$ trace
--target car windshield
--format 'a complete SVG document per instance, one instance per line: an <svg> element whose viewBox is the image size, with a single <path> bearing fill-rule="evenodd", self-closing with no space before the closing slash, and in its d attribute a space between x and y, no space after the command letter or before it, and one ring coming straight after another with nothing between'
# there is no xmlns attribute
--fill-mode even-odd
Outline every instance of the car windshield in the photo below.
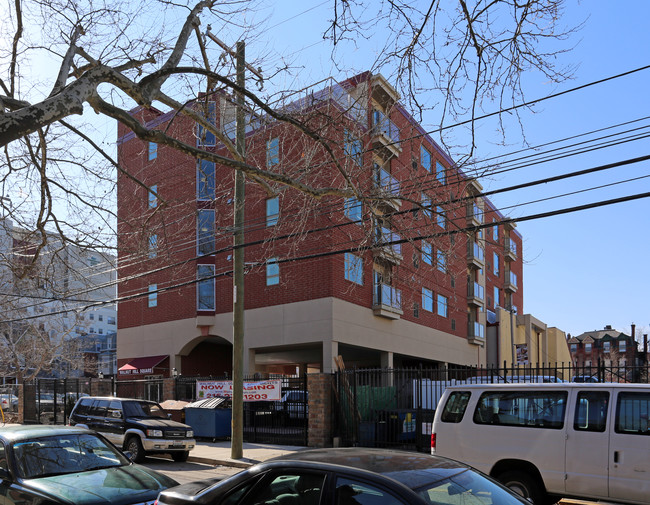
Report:
<svg viewBox="0 0 650 505"><path fill-rule="evenodd" d="M524 505L525 501L491 480L476 472L468 469L452 476L418 488L414 490L428 503L438 505Z"/></svg>
<svg viewBox="0 0 650 505"><path fill-rule="evenodd" d="M113 447L109 445L101 438L91 433L86 434L64 434L18 441L13 443L13 452L16 463L16 472L18 477L28 479L88 471L97 469L128 465L129 461Z"/></svg>
<svg viewBox="0 0 650 505"><path fill-rule="evenodd" d="M126 417L152 417L167 418L167 415L160 405L154 402L142 401L130 401L126 402L123 402L124 413Z"/></svg>

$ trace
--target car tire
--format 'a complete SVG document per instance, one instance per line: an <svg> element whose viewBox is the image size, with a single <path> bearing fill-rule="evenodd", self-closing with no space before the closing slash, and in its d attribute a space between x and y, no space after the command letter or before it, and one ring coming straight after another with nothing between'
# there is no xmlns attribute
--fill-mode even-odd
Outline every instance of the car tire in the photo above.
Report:
<svg viewBox="0 0 650 505"><path fill-rule="evenodd" d="M189 451L184 451L180 452L175 452L171 453L171 454L173 461L178 462L186 462L188 459L189 455Z"/></svg>
<svg viewBox="0 0 650 505"><path fill-rule="evenodd" d="M532 501L534 505L546 505L547 501L544 492L536 479L527 473L519 471L507 471L497 476L497 480L512 491L523 497L525 499Z"/></svg>
<svg viewBox="0 0 650 505"><path fill-rule="evenodd" d="M131 452L131 461L137 463L141 463L145 458L145 452L141 442L138 436L131 435L127 440L125 446L125 450Z"/></svg>

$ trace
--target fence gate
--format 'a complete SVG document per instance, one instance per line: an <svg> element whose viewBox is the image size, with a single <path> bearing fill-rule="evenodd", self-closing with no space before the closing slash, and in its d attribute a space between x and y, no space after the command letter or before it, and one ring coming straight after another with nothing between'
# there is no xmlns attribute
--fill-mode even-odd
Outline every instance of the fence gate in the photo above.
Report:
<svg viewBox="0 0 650 505"><path fill-rule="evenodd" d="M24 422L40 424L67 424L69 415L77 400L82 396L88 396L90 392L90 380L83 378L73 378L69 379L37 379L30 383L26 383L23 390L24 400Z"/></svg>

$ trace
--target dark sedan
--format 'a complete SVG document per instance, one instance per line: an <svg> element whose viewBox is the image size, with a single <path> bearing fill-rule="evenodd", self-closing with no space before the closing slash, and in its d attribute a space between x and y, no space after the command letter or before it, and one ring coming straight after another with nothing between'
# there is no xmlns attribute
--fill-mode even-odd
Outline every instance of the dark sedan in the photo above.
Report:
<svg viewBox="0 0 650 505"><path fill-rule="evenodd" d="M142 466L133 464L107 440L90 430L65 426L32 425L4 427L0 430L0 503L7 505L65 504L70 505L121 505L152 504L161 490L178 484L173 479Z"/></svg>
<svg viewBox="0 0 650 505"><path fill-rule="evenodd" d="M163 491L159 496L158 505L368 505L432 505L531 505L521 498L483 474L464 464L448 459L425 454L400 451L361 448L307 450L273 459L256 465L225 480L212 480L190 483Z"/></svg>

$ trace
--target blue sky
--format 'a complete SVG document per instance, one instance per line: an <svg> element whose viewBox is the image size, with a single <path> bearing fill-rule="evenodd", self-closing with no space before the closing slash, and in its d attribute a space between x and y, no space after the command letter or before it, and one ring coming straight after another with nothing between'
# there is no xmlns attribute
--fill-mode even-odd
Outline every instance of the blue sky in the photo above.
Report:
<svg viewBox="0 0 650 505"><path fill-rule="evenodd" d="M650 271L648 256L648 215L650 199L633 201L519 224L517 228L524 238L524 311L571 334L600 329L607 325L629 333L631 323L635 324L639 333L650 333L650 316L646 291ZM538 98L650 64L650 31L646 28L650 14L650 2L625 0L616 2L594 1L568 3L564 19L568 25L585 21L585 26L570 42L576 49L559 57L558 63L577 66L573 80L554 86L532 74L525 79L527 99ZM349 45L337 53L337 67L331 63L331 47L321 38L331 14L331 2L298 2L286 0L270 2L255 15L260 19L269 16L266 30L247 40L247 59L263 56L268 69L283 57L297 67L295 80L286 82L287 87L299 87L331 75L339 80L371 67L375 44L372 39L356 49ZM546 101L535 107L535 114L524 110L522 118L527 140L533 146L650 116L648 92L649 69L632 75ZM644 179L527 205L531 201L650 174L650 162L643 162L589 176L494 196L491 200L509 216L518 217L650 191L650 180ZM480 181L486 190L493 189L649 154L650 141L645 139L528 167ZM522 148L522 141L515 124L508 124L508 145L499 145L495 122L487 120L479 125L477 157L501 156ZM433 130L439 119L434 109L422 121L425 128ZM632 128L650 124L650 120L634 122ZM605 130L601 136L621 130ZM221 29L222 38L232 36Z"/></svg>

